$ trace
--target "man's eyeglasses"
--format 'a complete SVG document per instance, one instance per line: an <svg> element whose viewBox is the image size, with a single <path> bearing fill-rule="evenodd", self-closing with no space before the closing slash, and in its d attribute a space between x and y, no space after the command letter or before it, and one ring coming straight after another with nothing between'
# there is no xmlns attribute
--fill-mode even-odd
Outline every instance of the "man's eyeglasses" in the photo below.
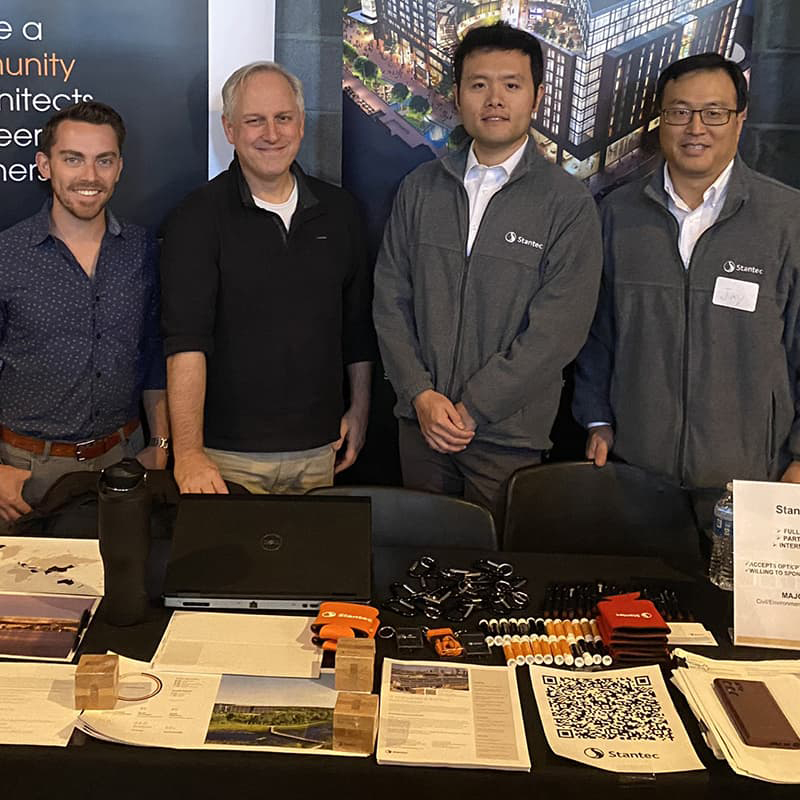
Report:
<svg viewBox="0 0 800 800"><path fill-rule="evenodd" d="M734 109L730 109L714 107L708 107L700 109L693 109L686 107L670 107L661 111L661 116L666 124L678 126L684 126L689 124L696 113L700 115L701 120L704 125L711 126L720 126L728 123L732 114L739 113Z"/></svg>

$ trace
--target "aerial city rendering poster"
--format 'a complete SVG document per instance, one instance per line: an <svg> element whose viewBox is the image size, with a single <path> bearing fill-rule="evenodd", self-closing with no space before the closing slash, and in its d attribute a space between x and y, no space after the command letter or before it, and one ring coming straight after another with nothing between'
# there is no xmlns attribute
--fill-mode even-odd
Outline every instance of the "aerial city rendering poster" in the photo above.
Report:
<svg viewBox="0 0 800 800"><path fill-rule="evenodd" d="M351 0L343 5L343 88L344 94L343 183L362 200L369 199L370 228L382 226L389 209L392 194L402 176L418 164L461 145L464 136L452 98L451 56L458 42L472 27L502 20L533 33L541 42L545 64L545 95L530 129L544 156L586 183L595 195L603 195L617 185L652 170L655 153L641 139L659 125L654 99L657 76L670 62L695 53L717 51L749 70L754 0L439 0Z"/></svg>

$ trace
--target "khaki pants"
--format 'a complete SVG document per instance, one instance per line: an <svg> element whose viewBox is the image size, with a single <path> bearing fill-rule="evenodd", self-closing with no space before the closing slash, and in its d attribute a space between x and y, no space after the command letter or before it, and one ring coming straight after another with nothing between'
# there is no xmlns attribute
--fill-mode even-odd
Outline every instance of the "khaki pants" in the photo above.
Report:
<svg viewBox="0 0 800 800"><path fill-rule="evenodd" d="M279 493L302 494L314 488L331 486L333 484L335 453L331 444L309 450L269 453L236 452L205 448L206 455L217 465L223 478L241 485L253 494Z"/></svg>

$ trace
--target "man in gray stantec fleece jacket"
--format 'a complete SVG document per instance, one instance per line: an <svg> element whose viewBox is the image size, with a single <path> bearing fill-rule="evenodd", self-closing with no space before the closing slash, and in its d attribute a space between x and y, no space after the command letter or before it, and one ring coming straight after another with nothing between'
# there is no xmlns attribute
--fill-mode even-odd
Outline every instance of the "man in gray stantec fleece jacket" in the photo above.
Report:
<svg viewBox="0 0 800 800"><path fill-rule="evenodd" d="M800 192L750 170L736 153L747 104L747 84L738 66L716 54L700 54L671 64L659 78L657 95L661 116L659 139L666 163L649 178L614 191L602 204L605 247L604 274L596 320L578 362L574 408L576 419L589 429L586 454L602 467L611 448L620 458L693 489L719 489L733 478L800 482L800 425L797 382L800 352Z"/></svg>
<svg viewBox="0 0 800 800"><path fill-rule="evenodd" d="M405 179L397 194L376 267L374 315L384 366L396 392L403 480L406 486L457 495L482 503L497 513L502 508L504 482L516 468L537 463L550 444L549 435L559 402L563 368L574 359L585 340L595 308L601 270L600 227L593 199L582 185L542 157L527 131L542 95L542 55L537 39L522 31L500 24L473 29L458 46L454 62L456 102L471 144L458 153L421 166Z"/></svg>

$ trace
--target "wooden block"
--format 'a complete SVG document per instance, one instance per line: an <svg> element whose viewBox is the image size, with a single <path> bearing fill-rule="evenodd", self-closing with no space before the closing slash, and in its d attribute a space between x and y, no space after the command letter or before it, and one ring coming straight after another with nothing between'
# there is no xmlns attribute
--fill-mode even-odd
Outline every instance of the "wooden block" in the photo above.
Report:
<svg viewBox="0 0 800 800"><path fill-rule="evenodd" d="M372 693L375 655L375 640L370 638L351 638L338 640L335 659L335 687L337 691Z"/></svg>
<svg viewBox="0 0 800 800"><path fill-rule="evenodd" d="M370 754L374 749L378 725L378 695L347 692L339 692L334 710L333 737L333 749L338 750Z"/></svg>
<svg viewBox="0 0 800 800"><path fill-rule="evenodd" d="M97 710L114 708L117 700L119 676L119 660L117 654L111 655L82 655L75 673L75 708Z"/></svg>

